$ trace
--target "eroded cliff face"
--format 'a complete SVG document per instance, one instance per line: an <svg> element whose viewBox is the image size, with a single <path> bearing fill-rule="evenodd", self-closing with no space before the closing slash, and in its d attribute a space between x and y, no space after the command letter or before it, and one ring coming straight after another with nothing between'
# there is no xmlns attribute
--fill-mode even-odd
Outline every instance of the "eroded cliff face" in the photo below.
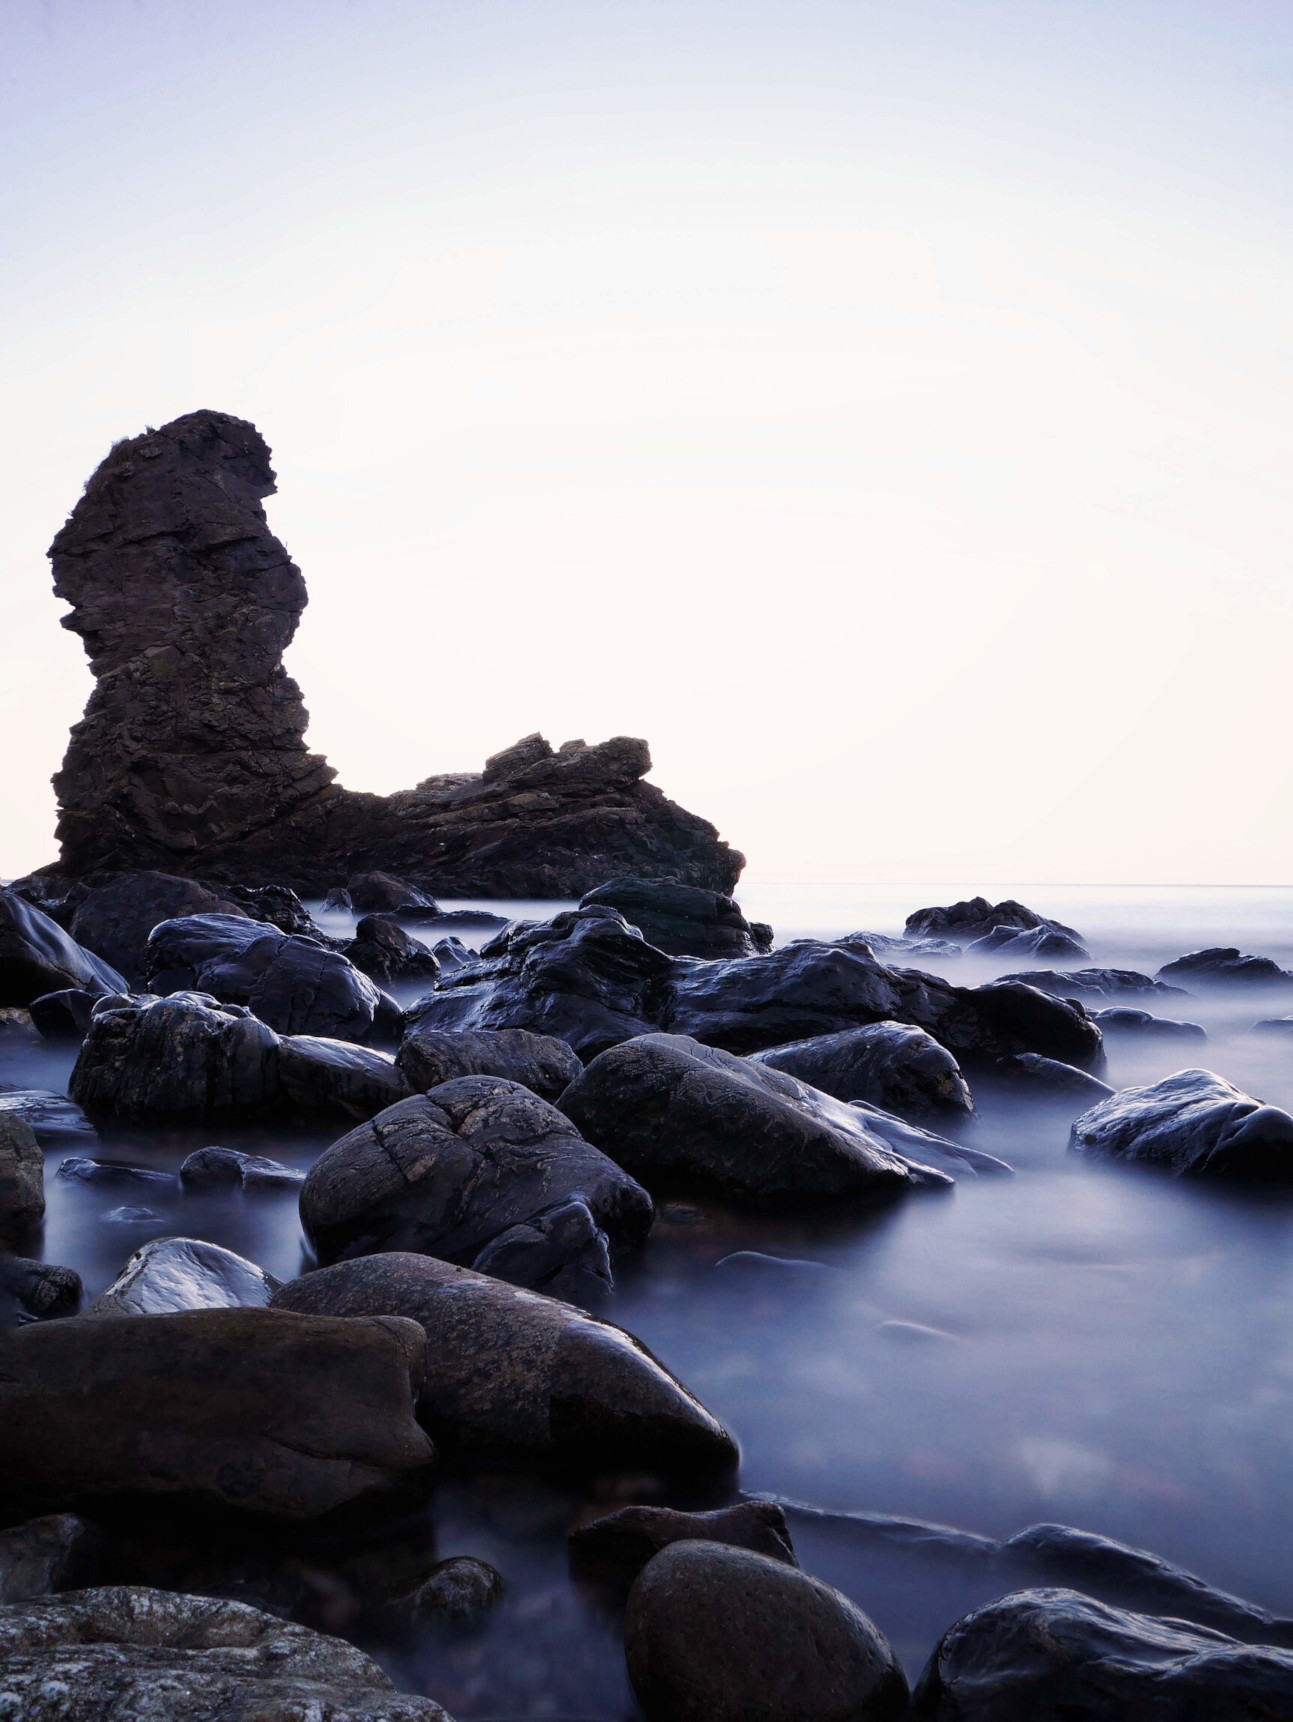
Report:
<svg viewBox="0 0 1293 1722"><path fill-rule="evenodd" d="M358 870L390 870L449 895L576 896L617 874L631 873L731 891L744 862L707 822L683 810L642 779L651 766L646 742L623 737L593 746L573 742L556 751L536 734L495 756L480 774L444 774L386 798L347 790L334 783L335 771L303 741L307 717L300 690L280 661L307 600L303 576L267 526L261 499L275 489L269 449L253 424L203 410L113 447L50 549L56 593L72 607L63 625L82 636L97 682L56 779L63 874L78 878L144 868L247 883L283 882L300 891L320 892Z"/></svg>

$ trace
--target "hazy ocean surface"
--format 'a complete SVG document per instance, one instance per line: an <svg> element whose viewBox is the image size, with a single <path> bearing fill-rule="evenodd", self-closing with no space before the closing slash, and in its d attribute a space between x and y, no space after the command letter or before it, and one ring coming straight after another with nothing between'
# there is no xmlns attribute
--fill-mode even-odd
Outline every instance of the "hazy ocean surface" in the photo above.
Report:
<svg viewBox="0 0 1293 1722"><path fill-rule="evenodd" d="M1016 1167L1015 1179L984 1179L868 1214L750 1215L704 1201L664 1204L643 1258L626 1268L605 1314L641 1338L741 1439L741 1487L840 1511L883 1512L1005 1537L1037 1521L1066 1523L1149 1549L1284 1615L1293 1604L1293 1195L1180 1184L1164 1176L1087 1166L1065 1152L1074 1105L1030 1101L974 1083L979 1113L957 1133ZM466 1643L381 1651L400 1685L430 1691L457 1717L637 1715L624 1674L617 1621L571 1584L564 1555L567 1530L628 1499L662 1499L643 1478L580 1492L497 1476L442 1481L431 1515L440 1556L470 1552L495 1564L510 1593L487 1633ZM57 1179L58 1152L48 1154L45 1257L77 1268L94 1296L147 1237L180 1233L210 1238L287 1279L304 1266L294 1194L183 1197L164 1187L105 1191ZM992 889L1077 928L1096 963L1149 971L1199 946L1225 944L1293 966L1293 891L1018 886ZM930 1558L881 1556L845 1522L794 1517L790 1524L803 1567L849 1593L891 1637L914 1677L939 1633L964 1609L1000 1590ZM1251 1033L1256 1020L1293 1012L1293 996L1235 989L1184 998L1122 1001L1204 1025L1207 1042L1111 1045L1105 1079L1115 1086L1151 1081L1189 1064L1206 1065L1260 1099L1293 1109L1293 1037ZM747 917L772 922L779 940L866 930L897 934L908 911L961 894L938 887L767 884L741 892ZM220 1140L306 1167L340 1130L310 1135L265 1131L122 1132L107 1144L111 1157L172 1171L193 1147ZM70 1055L1 1053L0 1082L63 1088ZM737 1272L715 1264L739 1248L820 1264L814 1269ZM972 985L1021 964L924 959L911 963ZM446 904L547 917L555 904ZM150 1208L155 1220L122 1223L104 1216L124 1203ZM328 931L347 931L349 917L326 915Z"/></svg>

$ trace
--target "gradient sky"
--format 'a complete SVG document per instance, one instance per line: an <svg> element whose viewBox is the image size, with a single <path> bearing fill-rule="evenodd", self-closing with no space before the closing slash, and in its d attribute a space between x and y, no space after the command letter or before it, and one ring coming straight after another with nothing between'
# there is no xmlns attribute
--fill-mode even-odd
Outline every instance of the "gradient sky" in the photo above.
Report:
<svg viewBox="0 0 1293 1722"><path fill-rule="evenodd" d="M986 885L1000 880L1277 883L1293 881L1293 561L1288 472L1293 426L1293 5L1124 0L632 0L353 0L9 0L0 11L0 365L5 382L0 876L53 859L51 774L90 686L80 642L59 630L44 550L111 441L202 406L254 419L273 448L280 485L268 517L304 571L312 599L288 659L312 715L310 737L351 787L387 791L439 770L468 769L522 734L649 737L662 789L717 823L760 875Z"/></svg>

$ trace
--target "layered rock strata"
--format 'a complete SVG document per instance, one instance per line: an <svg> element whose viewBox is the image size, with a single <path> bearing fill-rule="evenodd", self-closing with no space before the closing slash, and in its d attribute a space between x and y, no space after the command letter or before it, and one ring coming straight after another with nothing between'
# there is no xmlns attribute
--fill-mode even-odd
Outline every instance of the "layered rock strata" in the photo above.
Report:
<svg viewBox="0 0 1293 1722"><path fill-rule="evenodd" d="M651 764L646 742L621 736L594 746L572 741L555 750L537 734L494 756L481 772L430 776L413 789L384 797L343 789L325 759L305 747L306 709L281 660L307 600L303 577L267 524L261 500L276 488L268 448L254 425L219 412L199 411L116 445L96 471L51 550L55 592L72 607L63 624L83 638L97 682L57 777L62 874L79 879L147 868L215 881L284 883L318 894L355 873L387 870L449 895L577 896L610 877L631 874L730 892L744 863L707 822L681 809L643 779Z"/></svg>

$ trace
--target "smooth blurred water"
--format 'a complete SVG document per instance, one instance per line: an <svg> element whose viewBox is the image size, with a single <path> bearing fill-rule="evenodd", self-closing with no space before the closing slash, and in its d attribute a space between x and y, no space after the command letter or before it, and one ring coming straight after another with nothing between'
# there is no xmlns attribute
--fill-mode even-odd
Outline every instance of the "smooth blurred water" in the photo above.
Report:
<svg viewBox="0 0 1293 1722"><path fill-rule="evenodd" d="M1065 1153L1073 1105L1042 1103L978 1084L979 1115L961 1134L1017 1167L1016 1178L961 1182L948 1195L918 1196L879 1213L756 1214L705 1201L665 1204L643 1258L626 1269L607 1314L644 1340L741 1438L743 1486L837 1509L881 1511L1006 1536L1037 1520L1064 1522L1149 1548L1281 1613L1293 1610L1293 1198L1268 1187L1256 1194L1089 1166ZM431 1691L460 1716L633 1715L614 1623L566 1577L566 1530L623 1499L660 1497L654 1484L633 1478L582 1492L516 1479L446 1479L435 1509L439 1554L475 1553L497 1565L512 1589L491 1629L467 1643L383 1649L399 1681ZM96 1191L59 1180L50 1154L45 1256L77 1267L93 1295L147 1236L181 1233L212 1238L287 1278L303 1261L293 1195ZM1148 970L1201 945L1228 944L1293 965L1293 891L1033 887L995 888L1078 928L1097 963ZM1202 1063L1262 1099L1293 1108L1293 1037L1253 1035L1256 1020L1293 1011L1292 998L1247 990L1132 1002L1204 1025L1206 1043L1112 1043L1107 1080L1118 1087ZM954 1614L978 1597L955 1575L880 1558L844 1527L794 1521L802 1563L854 1596L892 1636L913 1673ZM896 888L761 884L741 893L748 916L772 921L780 938L897 931L910 910L949 894ZM111 1156L173 1171L190 1148L219 1140L307 1167L333 1133L130 1131L109 1141ZM71 1059L0 1048L0 1082L61 1087ZM715 1264L739 1248L818 1263L819 1269L735 1271ZM1018 965L960 958L919 964L971 984ZM158 1220L125 1227L102 1217L124 1201L154 1208ZM480 905L511 914L549 915L556 904Z"/></svg>

